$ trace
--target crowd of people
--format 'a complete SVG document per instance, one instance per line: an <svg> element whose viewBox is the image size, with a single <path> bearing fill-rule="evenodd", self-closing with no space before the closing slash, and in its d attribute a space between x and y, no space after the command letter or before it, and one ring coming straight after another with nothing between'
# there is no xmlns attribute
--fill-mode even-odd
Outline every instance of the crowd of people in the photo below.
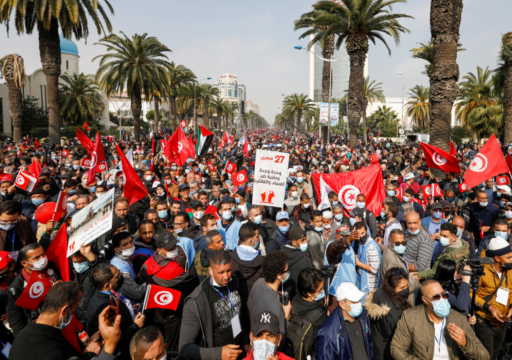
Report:
<svg viewBox="0 0 512 360"><path fill-rule="evenodd" d="M214 360L471 359L512 359L512 274L512 250L509 233L512 226L512 191L492 178L475 187L463 189L464 174L481 148L476 144L456 145L460 173L444 173L428 167L419 142L396 144L387 139L358 140L357 147L350 149L346 135L331 136L329 145L303 134L269 128L256 131L239 131L225 144L221 135L214 138L206 152L181 164L166 159L158 149L168 134L140 139L101 137L108 168L87 186L88 166L82 161L88 154L76 138L43 148L27 137L19 143L1 142L0 181L0 359L52 359ZM70 274L66 274L45 255L62 226L69 226L80 211L115 188L111 230L95 239L91 239L69 258ZM380 165L385 196L380 213L367 209L370 194L358 193L355 207L348 210L337 192L328 193L329 204L325 207L311 176L316 173L327 175L354 171ZM270 149L290 154L283 208L252 204L257 150ZM131 204L123 172L115 167L120 162L119 150L133 153L133 168L149 195ZM33 272L52 285L36 309L28 309L22 301ZM145 306L150 285L163 287L181 295L174 309ZM69 193L67 209L60 218L41 224L36 211L47 202L57 202L62 191ZM41 166L38 185L29 193L15 184L15 179L37 160ZM247 171L248 182L236 186L225 168L228 161ZM421 186L438 184L441 192L427 198Z"/></svg>

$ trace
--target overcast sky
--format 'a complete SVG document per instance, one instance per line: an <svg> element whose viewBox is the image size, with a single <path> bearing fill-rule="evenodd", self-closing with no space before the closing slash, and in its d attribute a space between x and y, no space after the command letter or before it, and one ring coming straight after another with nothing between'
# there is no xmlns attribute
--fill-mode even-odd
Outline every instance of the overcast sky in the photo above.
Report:
<svg viewBox="0 0 512 360"><path fill-rule="evenodd" d="M155 36L172 50L168 59L191 68L199 79L210 77L217 81L222 73L234 73L247 86L247 100L251 100L260 106L261 115L272 124L283 99L281 94L302 93L309 94L309 57L306 51L298 51L292 48L296 45L307 46L306 40L298 40L300 33L293 31L293 23L301 14L310 10L313 2L309 0L219 0L215 1L151 0L140 1L130 0L110 0L116 12L111 18L114 32L122 31L129 35L147 32L150 36ZM406 92L416 85L428 85L428 78L420 73L424 70L424 62L410 57L410 49L430 38L429 16L430 0L410 0L407 4L394 6L393 12L409 14L415 18L401 21L412 33L402 35L400 44L396 47L390 38L391 57L382 43L370 47L369 58L369 76L381 82L386 96L402 96L402 82L398 70L404 74ZM495 68L502 33L512 30L510 26L510 15L512 11L512 0L465 0L461 30L461 42L468 51L458 54L461 77L481 66ZM27 73L31 74L40 64L37 34L19 36L11 31L11 36L7 37L4 26L0 31L0 57L10 53L17 53L24 57ZM87 74L95 74L98 62L91 62L94 57L104 52L104 48L94 44L100 37L90 28L92 34L86 44L85 40L76 41L80 54L80 70Z"/></svg>

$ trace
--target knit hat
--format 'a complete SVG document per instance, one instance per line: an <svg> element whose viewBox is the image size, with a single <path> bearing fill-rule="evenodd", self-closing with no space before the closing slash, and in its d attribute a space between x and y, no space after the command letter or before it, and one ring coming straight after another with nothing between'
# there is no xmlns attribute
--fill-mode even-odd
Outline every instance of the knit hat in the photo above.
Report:
<svg viewBox="0 0 512 360"><path fill-rule="evenodd" d="M509 253L512 252L512 248L508 241L500 237L495 237L490 240L489 247L486 254L488 257L501 256Z"/></svg>

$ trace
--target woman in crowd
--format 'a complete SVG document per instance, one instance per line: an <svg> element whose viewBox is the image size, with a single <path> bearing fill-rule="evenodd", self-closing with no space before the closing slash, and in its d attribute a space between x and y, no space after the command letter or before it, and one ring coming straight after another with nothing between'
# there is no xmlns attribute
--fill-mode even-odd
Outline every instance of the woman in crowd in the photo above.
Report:
<svg viewBox="0 0 512 360"><path fill-rule="evenodd" d="M411 307L407 300L409 296L409 287L408 274L404 269L398 268L391 268L385 274L382 286L367 296L364 306L367 310L371 318L371 329L373 349L373 359L378 360L391 359L390 344L398 321L402 315L403 311Z"/></svg>
<svg viewBox="0 0 512 360"><path fill-rule="evenodd" d="M458 272L456 263L452 260L446 259L440 262L436 271L435 278L441 285L445 291L449 293L449 302L451 307L461 313L467 316L469 312L471 303L470 288L470 275L463 275ZM466 265L463 270L471 270L470 266ZM470 319L470 324L475 325L475 319Z"/></svg>

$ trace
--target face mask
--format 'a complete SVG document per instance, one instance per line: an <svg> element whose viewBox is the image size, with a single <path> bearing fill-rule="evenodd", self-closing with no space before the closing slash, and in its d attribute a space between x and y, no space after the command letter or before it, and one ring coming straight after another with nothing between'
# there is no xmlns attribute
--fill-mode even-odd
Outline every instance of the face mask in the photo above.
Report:
<svg viewBox="0 0 512 360"><path fill-rule="evenodd" d="M121 250L122 255L121 256L122 258L127 259L131 258L135 250L135 248L133 245L131 248L123 250Z"/></svg>
<svg viewBox="0 0 512 360"><path fill-rule="evenodd" d="M316 298L314 297L311 298L315 301L319 301L325 297L325 293L323 289L322 291L319 295L318 294Z"/></svg>
<svg viewBox="0 0 512 360"><path fill-rule="evenodd" d="M505 217L508 219L512 219L512 211L506 211L505 213Z"/></svg>
<svg viewBox="0 0 512 360"><path fill-rule="evenodd" d="M254 220L253 222L258 225L261 224L262 220L262 216L261 214L259 215L255 217L254 216Z"/></svg>
<svg viewBox="0 0 512 360"><path fill-rule="evenodd" d="M67 322L64 322L64 317L61 321L61 324L55 328L62 330L70 323L73 317L73 315L71 315L69 307L68 308L68 315L69 317Z"/></svg>
<svg viewBox="0 0 512 360"><path fill-rule="evenodd" d="M440 242L443 247L446 247L450 245L450 240L447 238L441 236L440 238Z"/></svg>
<svg viewBox="0 0 512 360"><path fill-rule="evenodd" d="M278 227L281 232L283 233L287 233L290 227L289 225L285 226L280 226Z"/></svg>
<svg viewBox="0 0 512 360"><path fill-rule="evenodd" d="M460 228L457 228L457 235L455 235L459 238L462 236L463 232Z"/></svg>
<svg viewBox="0 0 512 360"><path fill-rule="evenodd" d="M232 212L230 211L226 211L222 213L222 216L224 220L230 220L232 217Z"/></svg>
<svg viewBox="0 0 512 360"><path fill-rule="evenodd" d="M365 206L365 202L357 202L357 207L361 209L363 209Z"/></svg>
<svg viewBox="0 0 512 360"><path fill-rule="evenodd" d="M341 221L343 218L343 214L337 214L336 216L335 214L335 218L337 221Z"/></svg>
<svg viewBox="0 0 512 360"><path fill-rule="evenodd" d="M479 202L479 205L482 207L486 207L488 204L488 202Z"/></svg>
<svg viewBox="0 0 512 360"><path fill-rule="evenodd" d="M176 249L171 251L169 251L166 253L166 257L171 259L175 259L178 255L178 249L176 246Z"/></svg>
<svg viewBox="0 0 512 360"><path fill-rule="evenodd" d="M361 302L355 304L351 304L351 309L348 313L352 318L356 318L360 316L362 312L363 308Z"/></svg>
<svg viewBox="0 0 512 360"><path fill-rule="evenodd" d="M171 180L167 180L164 182L168 185L170 185L172 181Z"/></svg>
<svg viewBox="0 0 512 360"><path fill-rule="evenodd" d="M253 343L253 354L254 360L266 360L269 356L273 354L276 347L276 345L266 340L254 340Z"/></svg>
<svg viewBox="0 0 512 360"><path fill-rule="evenodd" d="M315 227L317 226L314 227L315 231L320 232L322 231L323 227Z"/></svg>
<svg viewBox="0 0 512 360"><path fill-rule="evenodd" d="M234 207L236 206L232 206L231 209L232 212L234 212L236 208Z"/></svg>
<svg viewBox="0 0 512 360"><path fill-rule="evenodd" d="M295 181L295 177L290 177L291 182L292 181Z"/></svg>
<svg viewBox="0 0 512 360"><path fill-rule="evenodd" d="M48 259L45 255L45 257L37 261L32 264L32 270L39 271L44 270L46 267L48 263Z"/></svg>
<svg viewBox="0 0 512 360"><path fill-rule="evenodd" d="M66 163L66 167L71 168L72 166L72 164L70 163Z"/></svg>
<svg viewBox="0 0 512 360"><path fill-rule="evenodd" d="M299 244L300 249L302 252L306 252L308 248L308 244L307 243L305 244Z"/></svg>
<svg viewBox="0 0 512 360"><path fill-rule="evenodd" d="M325 224L324 223L323 228L327 229L327 230L331 228L331 224Z"/></svg>
<svg viewBox="0 0 512 360"><path fill-rule="evenodd" d="M177 166L173 165L172 168L172 170L177 170Z"/></svg>
<svg viewBox="0 0 512 360"><path fill-rule="evenodd" d="M301 184L303 181L304 180L303 177L297 177L297 179L296 179L299 184Z"/></svg>
<svg viewBox="0 0 512 360"><path fill-rule="evenodd" d="M73 266L76 272L78 273L82 273L86 271L89 267L89 262L87 261L79 263L73 263Z"/></svg>
<svg viewBox="0 0 512 360"><path fill-rule="evenodd" d="M52 158L52 160L56 161L57 159L57 157L55 156L50 157Z"/></svg>
<svg viewBox="0 0 512 360"><path fill-rule="evenodd" d="M81 167L78 165L73 165L73 169L76 170L77 170Z"/></svg>
<svg viewBox="0 0 512 360"><path fill-rule="evenodd" d="M419 228L415 231L414 232L409 230L412 235L416 235L419 234L419 233L421 229Z"/></svg>
<svg viewBox="0 0 512 360"><path fill-rule="evenodd" d="M440 211L434 211L433 213L433 217L436 219L440 219L442 216L442 212Z"/></svg>
<svg viewBox="0 0 512 360"><path fill-rule="evenodd" d="M397 293L403 298L406 299L409 297L410 293L410 292L409 288L407 288Z"/></svg>
<svg viewBox="0 0 512 360"><path fill-rule="evenodd" d="M204 213L205 212L200 211L196 213L194 213L194 217L199 220L203 217Z"/></svg>
<svg viewBox="0 0 512 360"><path fill-rule="evenodd" d="M350 226L353 227L355 225L356 221L356 219L352 218L349 219L350 223Z"/></svg>
<svg viewBox="0 0 512 360"><path fill-rule="evenodd" d="M69 195L75 195L76 193L76 189L73 189L69 190Z"/></svg>
<svg viewBox="0 0 512 360"><path fill-rule="evenodd" d="M444 318L449 315L450 309L450 305L447 299L441 299L437 301L433 302L427 299L432 305L433 306L432 310L439 316L443 318Z"/></svg>
<svg viewBox="0 0 512 360"><path fill-rule="evenodd" d="M406 203L408 203L410 200L410 198L408 197L403 197L403 201Z"/></svg>
<svg viewBox="0 0 512 360"><path fill-rule="evenodd" d="M388 192L387 190L387 194L390 198L391 197L395 196L395 191L393 190L389 190Z"/></svg>
<svg viewBox="0 0 512 360"><path fill-rule="evenodd" d="M37 206L41 205L44 201L44 199L31 199L32 204L36 206Z"/></svg>
<svg viewBox="0 0 512 360"><path fill-rule="evenodd" d="M235 197L235 201L238 205L239 204L241 203L241 199L237 197L236 199Z"/></svg>
<svg viewBox="0 0 512 360"><path fill-rule="evenodd" d="M285 282L289 279L290 275L290 272L288 271L286 273L286 277L283 279L281 279L283 284Z"/></svg>
<svg viewBox="0 0 512 360"><path fill-rule="evenodd" d="M508 238L508 232L496 231L495 232L495 237L501 237L503 239L507 240Z"/></svg>
<svg viewBox="0 0 512 360"><path fill-rule="evenodd" d="M175 229L175 233L178 234L179 234L183 231L182 227L181 229Z"/></svg>
<svg viewBox="0 0 512 360"><path fill-rule="evenodd" d="M383 209L381 212L381 217L382 219L386 219L386 213L384 213Z"/></svg>
<svg viewBox="0 0 512 360"><path fill-rule="evenodd" d="M402 255L405 253L406 247L405 245L400 245L398 246L394 246L393 250L394 250L397 254Z"/></svg>
<svg viewBox="0 0 512 360"><path fill-rule="evenodd" d="M193 190L195 191L191 191L190 193L190 197L191 197L198 191Z"/></svg>
<svg viewBox="0 0 512 360"><path fill-rule="evenodd" d="M153 177L150 175L146 176L144 176L144 179L147 181L151 181Z"/></svg>
<svg viewBox="0 0 512 360"><path fill-rule="evenodd" d="M497 196L500 197L501 197L501 193L497 192Z"/></svg>

